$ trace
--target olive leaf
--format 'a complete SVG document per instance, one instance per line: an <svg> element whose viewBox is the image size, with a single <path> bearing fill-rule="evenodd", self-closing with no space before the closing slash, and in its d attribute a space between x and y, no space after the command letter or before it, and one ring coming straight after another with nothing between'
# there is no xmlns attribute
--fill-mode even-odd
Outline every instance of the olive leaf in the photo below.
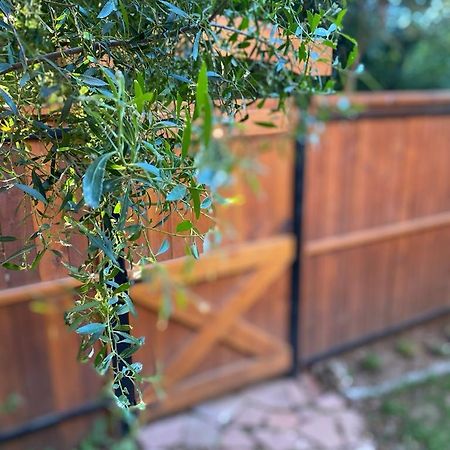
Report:
<svg viewBox="0 0 450 450"><path fill-rule="evenodd" d="M104 178L106 165L109 159L113 154L113 152L100 156L88 168L83 178L83 195L87 205L93 208L98 208L103 191Z"/></svg>

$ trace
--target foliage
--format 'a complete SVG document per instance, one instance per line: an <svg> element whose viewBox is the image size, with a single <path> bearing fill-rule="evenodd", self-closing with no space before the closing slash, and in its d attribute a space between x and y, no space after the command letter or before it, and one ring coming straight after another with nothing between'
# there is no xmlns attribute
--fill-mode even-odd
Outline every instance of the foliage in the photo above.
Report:
<svg viewBox="0 0 450 450"><path fill-rule="evenodd" d="M363 0L350 0L344 23L346 31L357 39L360 49L360 58L357 63L362 63L358 85L351 74L346 85L361 89L427 89L450 88L450 58L446 57L450 43L450 0L393 0L385 1Z"/></svg>
<svg viewBox="0 0 450 450"><path fill-rule="evenodd" d="M372 351L368 351L363 357L360 362L360 368L365 371L375 373L373 372L378 372L382 369L383 362L380 356L376 353Z"/></svg>
<svg viewBox="0 0 450 450"><path fill-rule="evenodd" d="M124 320L126 314L135 312L128 291L130 286L124 271L156 262L158 256L169 249L166 241L159 250L152 247L150 238L172 214L180 218L175 234L186 241L187 253L198 258L200 244L206 232L198 227L200 216L211 216L213 204L221 200L218 190L226 181L233 162L222 141L215 138L214 128L232 124L238 114L245 121L247 104L271 97L278 97L281 110L287 97L295 94L330 91L334 84L307 75L308 62L318 57L309 45L314 39L334 48L345 11L330 0L295 3L287 0L179 1L105 0L0 0L0 95L4 105L0 116L2 131L1 190L20 189L31 203L37 230L21 250L6 259L2 266L16 270L34 268L47 253L52 252L65 264L70 275L80 282L79 298L66 317L69 326L81 336L81 359L91 360L100 374L112 373L117 403L124 408L130 407L130 391L146 378L141 375L142 365L129 358L143 343L143 339L132 335L131 328ZM74 245L77 234L86 240L82 263L76 266L69 263L63 249ZM44 143L46 148L40 152L32 151L29 144L30 135ZM289 59L304 69L300 74L289 70ZM2 236L5 247L12 237ZM301 39L300 48L295 47L295 39ZM135 386L126 385L125 380L131 380Z"/></svg>
<svg viewBox="0 0 450 450"><path fill-rule="evenodd" d="M77 450L138 450L139 447L134 438L134 433L128 436L123 437L115 436L113 430L118 428L119 423L115 423L114 418L111 420L106 420L104 417L99 419L96 419L89 434L80 442L76 449Z"/></svg>
<svg viewBox="0 0 450 450"><path fill-rule="evenodd" d="M448 393L450 388L450 378L446 376L432 379L420 384L403 388L380 399L367 402L363 407L367 414L369 421L370 430L377 441L378 448L398 448L440 450L448 447L448 443L450 439L450 431L448 425L450 418L450 410Z"/></svg>

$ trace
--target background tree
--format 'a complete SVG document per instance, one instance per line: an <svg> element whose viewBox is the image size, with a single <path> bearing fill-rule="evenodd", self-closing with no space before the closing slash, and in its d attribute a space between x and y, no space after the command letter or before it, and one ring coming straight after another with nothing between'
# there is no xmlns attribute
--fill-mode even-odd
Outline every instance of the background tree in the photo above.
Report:
<svg viewBox="0 0 450 450"><path fill-rule="evenodd" d="M365 0L351 0L348 4L348 10L344 24L346 31L358 41L361 55L357 63L362 63L361 70L346 78L345 84L348 90L359 89L442 89L450 87L450 58L446 57L450 43L450 0L385 0L381 1ZM345 53L346 42L342 43L341 51Z"/></svg>

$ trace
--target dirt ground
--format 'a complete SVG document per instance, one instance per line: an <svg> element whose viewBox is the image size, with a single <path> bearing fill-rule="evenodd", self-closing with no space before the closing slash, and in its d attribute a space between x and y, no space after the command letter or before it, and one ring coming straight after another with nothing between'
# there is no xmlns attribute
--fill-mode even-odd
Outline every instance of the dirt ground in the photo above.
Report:
<svg viewBox="0 0 450 450"><path fill-rule="evenodd" d="M434 367L450 364L450 316L431 322L361 348L315 366L312 371L324 385L345 394L360 386L368 390L387 383L397 383L397 387L389 392L374 397L352 402L354 408L365 417L368 429L374 438L378 450L450 450L450 374L435 376L426 374ZM424 377L420 382L402 385L402 380L406 380L411 374L420 372Z"/></svg>

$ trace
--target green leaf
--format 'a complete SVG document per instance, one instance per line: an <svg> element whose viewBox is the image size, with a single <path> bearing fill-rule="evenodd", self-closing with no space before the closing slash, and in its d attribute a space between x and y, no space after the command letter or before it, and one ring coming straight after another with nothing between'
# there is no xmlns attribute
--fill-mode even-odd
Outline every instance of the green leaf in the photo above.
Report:
<svg viewBox="0 0 450 450"><path fill-rule="evenodd" d="M199 51L199 47L200 39L202 35L202 30L201 30L199 31L198 31L195 37L193 47L191 56L194 61L195 61L198 59Z"/></svg>
<svg viewBox="0 0 450 450"><path fill-rule="evenodd" d="M315 30L319 24L321 20L321 15L317 13L313 13L310 11L307 12L308 20L309 24L311 33L314 33Z"/></svg>
<svg viewBox="0 0 450 450"><path fill-rule="evenodd" d="M28 253L36 247L34 243L30 244L29 244L10 255L2 262L2 266L9 262L20 256L28 254Z"/></svg>
<svg viewBox="0 0 450 450"><path fill-rule="evenodd" d="M106 82L98 78L86 75L84 75L80 77L83 83L89 86L96 87L106 86L109 84Z"/></svg>
<svg viewBox="0 0 450 450"><path fill-rule="evenodd" d="M70 312L79 312L84 311L88 309L95 308L99 306L99 302L97 301L90 301L92 302L87 302L83 304L77 305L73 307L68 311Z"/></svg>
<svg viewBox="0 0 450 450"><path fill-rule="evenodd" d="M119 6L122 19L124 26L124 28L127 34L129 33L129 16L125 5L123 0L119 0Z"/></svg>
<svg viewBox="0 0 450 450"><path fill-rule="evenodd" d="M346 69L349 69L354 63L356 61L359 54L359 49L357 44L355 44L352 49L349 55L348 56L346 64Z"/></svg>
<svg viewBox="0 0 450 450"><path fill-rule="evenodd" d="M212 134L213 124L213 108L212 101L208 93L206 97L204 105L204 110L203 133L203 141L206 148L210 143Z"/></svg>
<svg viewBox="0 0 450 450"><path fill-rule="evenodd" d="M190 248L192 255L195 259L199 259L199 254L197 244L194 242L190 247Z"/></svg>
<svg viewBox="0 0 450 450"><path fill-rule="evenodd" d="M104 174L107 162L113 153L112 152L104 155L96 159L88 168L83 178L83 195L87 205L93 208L98 208L103 191Z"/></svg>
<svg viewBox="0 0 450 450"><path fill-rule="evenodd" d="M254 123L259 126L267 128L275 128L278 126L275 123L267 121L255 121Z"/></svg>
<svg viewBox="0 0 450 450"><path fill-rule="evenodd" d="M103 19L109 16L112 12L117 10L116 0L108 0L104 5L103 7L97 16L97 18L102 19Z"/></svg>
<svg viewBox="0 0 450 450"><path fill-rule="evenodd" d="M187 18L189 17L187 13L171 3L168 2L164 0L160 0L160 2L166 6L170 11L179 16L183 18Z"/></svg>
<svg viewBox="0 0 450 450"><path fill-rule="evenodd" d="M212 200L209 196L202 201L200 206L202 210L203 209L209 209L211 207L212 203Z"/></svg>
<svg viewBox="0 0 450 450"><path fill-rule="evenodd" d="M151 174L156 176L160 176L160 169L159 169L155 166L151 164L146 162L141 162L143 163L136 163L135 166L136 166Z"/></svg>
<svg viewBox="0 0 450 450"><path fill-rule="evenodd" d="M11 7L8 1L0 1L0 10L7 16L11 14Z"/></svg>
<svg viewBox="0 0 450 450"><path fill-rule="evenodd" d="M196 219L199 219L201 211L200 194L199 190L195 188L191 188L190 191L191 199L192 197L193 208L195 215Z"/></svg>
<svg viewBox="0 0 450 450"><path fill-rule="evenodd" d="M123 295L123 299L125 303L128 308L129 312L134 316L138 315L137 314L135 307L129 295Z"/></svg>
<svg viewBox="0 0 450 450"><path fill-rule="evenodd" d="M32 197L36 200L43 202L45 204L47 204L47 201L45 197L39 192L35 189L27 185L16 183L15 186Z"/></svg>
<svg viewBox="0 0 450 450"><path fill-rule="evenodd" d="M166 197L167 202L168 201L177 201L181 200L185 197L187 190L185 186L183 185L177 185L170 191Z"/></svg>
<svg viewBox="0 0 450 450"><path fill-rule="evenodd" d="M16 105L12 99L9 95L9 94L4 91L4 90L0 88L0 95L3 99L7 105L15 115L18 115L18 110Z"/></svg>
<svg viewBox="0 0 450 450"><path fill-rule="evenodd" d="M347 12L347 9L342 9L338 14L335 20L335 25L339 28L342 24L342 22Z"/></svg>
<svg viewBox="0 0 450 450"><path fill-rule="evenodd" d="M3 264L2 262L2 267L9 270L14 270L19 271L24 269L24 267L10 262L4 262Z"/></svg>
<svg viewBox="0 0 450 450"><path fill-rule="evenodd" d="M208 85L207 66L203 60L201 67L198 77L196 91L196 101L195 112L194 117L198 117L203 108L204 105L207 100L208 89Z"/></svg>
<svg viewBox="0 0 450 450"><path fill-rule="evenodd" d="M182 147L181 156L184 158L188 155L189 147L190 149L192 130L191 119L188 111L186 109L186 114L185 127L183 131L182 140Z"/></svg>
<svg viewBox="0 0 450 450"><path fill-rule="evenodd" d="M99 323L93 322L94 323L89 323L79 328L75 331L79 334L92 334L101 333L106 327L107 326L103 323Z"/></svg>
<svg viewBox="0 0 450 450"><path fill-rule="evenodd" d="M193 224L188 220L184 220L178 224L176 228L176 232L178 233L191 230L193 228Z"/></svg>
<svg viewBox="0 0 450 450"><path fill-rule="evenodd" d="M16 241L17 239L17 238L13 236L1 235L0 236L0 242L9 242Z"/></svg>
<svg viewBox="0 0 450 450"><path fill-rule="evenodd" d="M92 246L103 251L103 252L111 261L115 266L120 267L115 255L114 255L112 242L105 236L97 236L87 232L87 236Z"/></svg>
<svg viewBox="0 0 450 450"><path fill-rule="evenodd" d="M103 332L106 327L106 325L102 323L91 323L86 325L82 326L75 331L77 332L75 333L84 335L89 334L95 334Z"/></svg>
<svg viewBox="0 0 450 450"><path fill-rule="evenodd" d="M163 254L169 250L170 246L169 241L166 239L164 239L158 251L155 255L155 256L159 256L159 255Z"/></svg>
<svg viewBox="0 0 450 450"><path fill-rule="evenodd" d="M153 94L149 92L148 93L144 93L143 89L139 81L138 80L134 80L133 85L134 83L135 103L139 113L142 113L144 109L145 103L153 100Z"/></svg>

